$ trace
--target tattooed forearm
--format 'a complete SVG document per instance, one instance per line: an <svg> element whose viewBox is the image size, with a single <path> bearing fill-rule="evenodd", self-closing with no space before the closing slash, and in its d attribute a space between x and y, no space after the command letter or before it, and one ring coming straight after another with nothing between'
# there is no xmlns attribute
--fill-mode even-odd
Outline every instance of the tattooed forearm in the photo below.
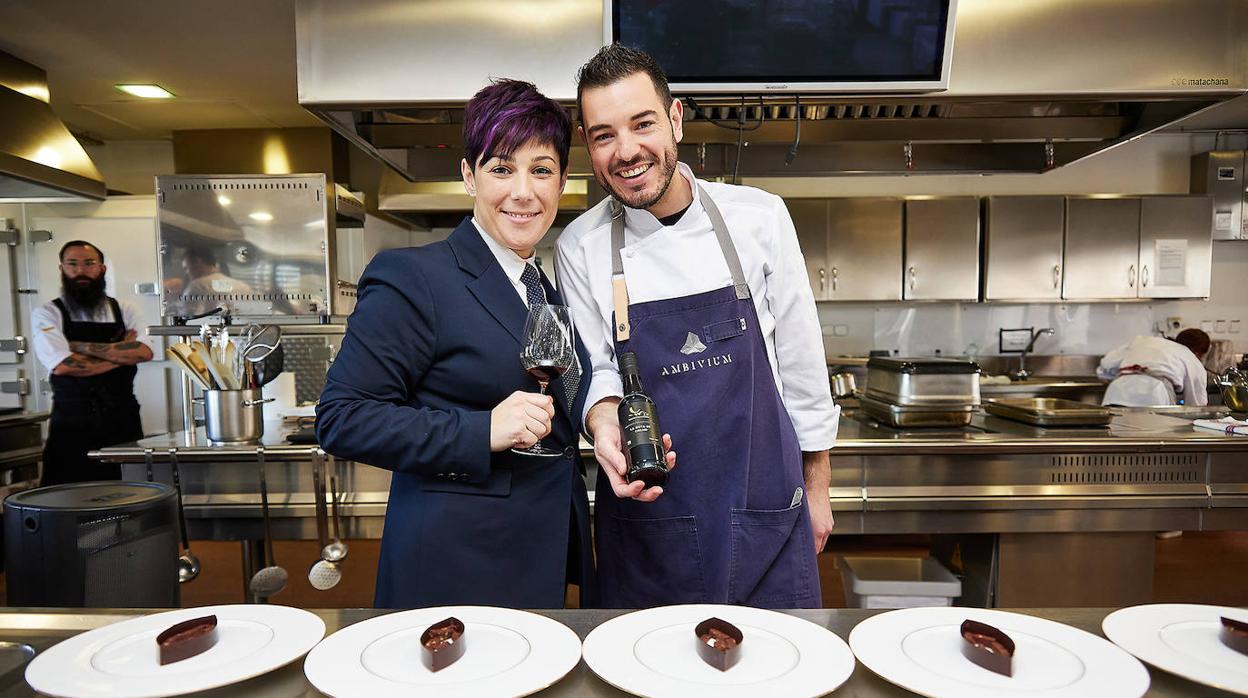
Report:
<svg viewBox="0 0 1248 698"><path fill-rule="evenodd" d="M147 345L132 338L128 335L123 341L114 343L80 342L69 342L70 350L76 353L101 359L117 364L126 365L131 365L150 360L152 356L151 350Z"/></svg>
<svg viewBox="0 0 1248 698"><path fill-rule="evenodd" d="M92 356L79 353L73 353L54 368L52 374L79 377L98 375L116 369L119 364Z"/></svg>

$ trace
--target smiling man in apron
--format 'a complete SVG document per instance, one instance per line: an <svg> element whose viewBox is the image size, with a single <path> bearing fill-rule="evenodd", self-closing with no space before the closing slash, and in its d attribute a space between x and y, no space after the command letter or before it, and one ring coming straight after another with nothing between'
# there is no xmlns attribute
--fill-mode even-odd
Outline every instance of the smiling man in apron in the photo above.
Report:
<svg viewBox="0 0 1248 698"><path fill-rule="evenodd" d="M119 466L92 462L87 458L88 451L143 438L139 407L132 388L138 364L153 359L151 346L138 338L146 335L140 316L132 305L108 296L105 291L105 266L102 252L91 243L76 240L65 243L60 252L62 295L33 311L34 348L39 361L48 368L54 397L43 458L42 485L119 478Z"/></svg>
<svg viewBox="0 0 1248 698"><path fill-rule="evenodd" d="M688 167L677 162L677 144L682 136L683 105L671 98L663 71L648 54L617 45L602 49L577 76L581 127L597 180L612 196L566 227L558 242L558 279L591 359L593 374L585 422L601 466L596 489L595 537L603 602L606 607L645 607L669 603L724 602L776 608L820 606L817 558L833 525L827 492L830 476L827 451L835 441L839 411L831 399L818 318L793 224L781 199L757 189L698 181ZM614 357L625 351L636 352L647 393L656 401L661 426L681 455L665 486L642 490L642 482L626 483L616 407L623 390Z"/></svg>

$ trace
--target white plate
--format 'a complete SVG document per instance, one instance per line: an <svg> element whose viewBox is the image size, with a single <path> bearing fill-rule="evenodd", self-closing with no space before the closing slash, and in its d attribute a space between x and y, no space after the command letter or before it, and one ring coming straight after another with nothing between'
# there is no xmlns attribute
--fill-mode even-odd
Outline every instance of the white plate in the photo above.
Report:
<svg viewBox="0 0 1248 698"><path fill-rule="evenodd" d="M855 660L844 640L825 628L800 618L775 611L731 605L675 605L642 610L613 618L594 629L586 638L583 649L584 659L591 670L607 683L636 695L650 697L710 695L725 698L769 695L790 697L821 696L834 690L847 680L855 668ZM743 633L739 662L725 672L706 664L698 655L694 627L709 617L717 617L738 627Z"/></svg>
<svg viewBox="0 0 1248 698"><path fill-rule="evenodd" d="M1070 626L1045 619L1003 611L958 607L931 607L896 610L873 616L859 623L850 634L850 646L859 660L882 678L911 691L934 698L999 698L1004 696L1057 697L1137 698L1148 690L1150 679L1147 669L1133 657L1105 639ZM1016 644L1012 678L1003 676L977 666L962 655L960 625L967 618L988 624L1007 633Z"/></svg>
<svg viewBox="0 0 1248 698"><path fill-rule="evenodd" d="M325 624L318 616L302 609L276 605L239 605L189 608L137 617L94 629L65 640L37 655L26 669L25 678L34 690L47 695L70 698L148 698L179 695L223 686L259 676L290 663L305 654L324 636ZM176 623L208 615L217 615L219 640L215 646L196 656L162 667L155 637Z"/></svg>
<svg viewBox="0 0 1248 698"><path fill-rule="evenodd" d="M516 698L534 693L556 683L575 667L581 657L580 639L569 627L544 616L508 608L475 606L449 606L417 609L378 616L346 627L332 634L310 652L303 666L306 677L320 691L331 696L382 696L468 698L509 696ZM452 616L464 622L465 653L458 661L435 673L425 668L420 656L420 636L427 627Z"/></svg>
<svg viewBox="0 0 1248 698"><path fill-rule="evenodd" d="M1224 645L1219 638L1222 616L1248 623L1248 611L1236 608L1190 604L1153 604L1126 608L1113 612L1103 620L1102 629L1112 641L1140 659L1158 668L1196 682L1248 696L1248 657Z"/></svg>

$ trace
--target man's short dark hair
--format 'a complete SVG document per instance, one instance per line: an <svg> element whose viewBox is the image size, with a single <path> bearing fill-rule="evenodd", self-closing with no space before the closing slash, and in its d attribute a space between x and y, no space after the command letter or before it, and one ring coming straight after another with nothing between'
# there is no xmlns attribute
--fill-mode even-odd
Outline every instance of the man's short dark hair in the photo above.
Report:
<svg viewBox="0 0 1248 698"><path fill-rule="evenodd" d="M1199 329L1193 328L1189 328L1182 331L1175 337L1174 341L1187 347L1195 354L1199 357L1203 357L1209 350L1211 346L1211 340L1208 334Z"/></svg>
<svg viewBox="0 0 1248 698"><path fill-rule="evenodd" d="M639 72L648 75L665 109L670 107L673 100L666 76L658 61L646 52L617 43L613 43L600 49L577 73L577 102L578 116L584 125L584 118L582 98L584 90L608 86Z"/></svg>
<svg viewBox="0 0 1248 698"><path fill-rule="evenodd" d="M73 247L82 247L89 248L95 251L98 255L100 264L104 264L104 255L101 249L94 244L86 241L78 240L71 240L63 245L59 252L59 261L63 262L66 251Z"/></svg>
<svg viewBox="0 0 1248 698"><path fill-rule="evenodd" d="M211 248L203 246L193 246L188 248L184 254L185 260L197 260L208 266L213 266L217 264L217 259L215 253Z"/></svg>

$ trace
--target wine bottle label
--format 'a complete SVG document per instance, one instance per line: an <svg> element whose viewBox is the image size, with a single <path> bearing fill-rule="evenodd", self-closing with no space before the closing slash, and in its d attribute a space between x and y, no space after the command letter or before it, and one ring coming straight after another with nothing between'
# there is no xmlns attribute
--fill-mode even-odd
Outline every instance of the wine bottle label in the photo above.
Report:
<svg viewBox="0 0 1248 698"><path fill-rule="evenodd" d="M621 410L622 426L627 444L631 447L648 443L659 445L661 437L653 404L649 399L639 398L634 398L626 401Z"/></svg>

